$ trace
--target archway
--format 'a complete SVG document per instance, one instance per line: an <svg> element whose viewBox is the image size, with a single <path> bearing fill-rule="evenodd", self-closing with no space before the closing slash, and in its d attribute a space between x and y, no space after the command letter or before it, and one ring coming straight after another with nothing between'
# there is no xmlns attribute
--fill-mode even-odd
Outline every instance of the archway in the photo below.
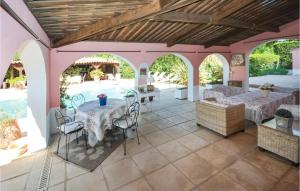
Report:
<svg viewBox="0 0 300 191"><path fill-rule="evenodd" d="M77 60L71 65L61 74L60 79L60 100L62 108L71 106L70 99L73 95L78 94L83 94L86 101L95 100L98 94L103 93L107 94L111 98L119 98L123 97L123 93L128 89L134 89L136 82L136 78L135 78L137 71L135 67L132 64L122 57L118 55L107 53L99 53L92 55L83 57Z"/></svg>
<svg viewBox="0 0 300 191"><path fill-rule="evenodd" d="M194 78L193 71L193 66L191 62L184 56L180 54L176 53L172 53L170 54L160 55L149 67L150 72L154 75L154 78L158 76L158 77L156 81L163 82L167 82L176 84L180 86L187 87L188 93L188 100L193 101L193 96L194 98L193 91L194 88L193 83Z"/></svg>
<svg viewBox="0 0 300 191"><path fill-rule="evenodd" d="M300 42L298 39L294 40L290 39L280 39L276 40L267 41L260 44L255 47L247 54L246 69L247 80L246 81L246 88L257 88L261 85L267 82L273 84L277 86L295 88L299 87L299 83L297 75L293 76L293 69L300 68L300 63L293 59L292 54L292 50L300 47ZM299 56L299 52L296 52L295 57Z"/></svg>
<svg viewBox="0 0 300 191"><path fill-rule="evenodd" d="M211 54L206 57L199 67L199 83L203 85L208 84L219 84L228 85L228 82L230 78L230 73L229 64L224 56L220 54L214 53L216 54Z"/></svg>
<svg viewBox="0 0 300 191"><path fill-rule="evenodd" d="M9 145L5 148L2 147L6 161L8 162L26 151L30 153L41 149L46 148L49 134L47 127L47 113L46 109L47 105L47 87L46 78L45 63L42 51L37 42L33 40L29 40L24 43L18 51L19 52L12 62L5 77L5 81L2 85L3 88L7 88L11 87L10 91L1 90L0 94L1 98L7 99L4 104L0 103L0 107L3 113L0 120L1 122L1 128L5 128L5 132L1 130L1 143L3 143L2 136L6 136ZM21 146L17 153L13 153L9 150L12 145L17 146L15 145ZM8 132L15 135L10 139L6 132Z"/></svg>

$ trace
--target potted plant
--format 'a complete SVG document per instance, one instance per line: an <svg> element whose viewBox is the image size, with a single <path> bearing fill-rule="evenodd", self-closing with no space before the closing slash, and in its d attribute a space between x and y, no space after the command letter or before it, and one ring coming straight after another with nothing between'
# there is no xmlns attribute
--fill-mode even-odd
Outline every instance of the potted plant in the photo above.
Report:
<svg viewBox="0 0 300 191"><path fill-rule="evenodd" d="M175 90L175 98L178 99L187 99L188 95L188 88L185 86L181 86L183 87L177 87Z"/></svg>
<svg viewBox="0 0 300 191"><path fill-rule="evenodd" d="M96 69L90 72L91 77L95 80L93 81L99 82L100 80L104 75L103 71L100 69Z"/></svg>
<svg viewBox="0 0 300 191"><path fill-rule="evenodd" d="M277 127L287 128L291 128L293 123L293 118L294 120L292 113L289 111L285 109L278 109L275 114L276 123Z"/></svg>
<svg viewBox="0 0 300 191"><path fill-rule="evenodd" d="M97 96L98 100L99 98L99 102L100 106L105 106L107 103L107 95L103 93L102 93L98 95Z"/></svg>
<svg viewBox="0 0 300 191"><path fill-rule="evenodd" d="M263 97L268 97L269 94L271 90L273 90L274 85L272 84L267 83L259 87L261 94Z"/></svg>

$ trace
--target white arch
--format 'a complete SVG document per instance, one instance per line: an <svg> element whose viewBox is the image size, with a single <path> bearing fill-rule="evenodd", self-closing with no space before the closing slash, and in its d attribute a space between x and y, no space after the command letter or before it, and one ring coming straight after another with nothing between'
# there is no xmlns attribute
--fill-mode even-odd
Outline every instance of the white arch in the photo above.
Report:
<svg viewBox="0 0 300 191"><path fill-rule="evenodd" d="M156 60L161 57L171 54L176 56L178 57L187 65L188 69L188 100L190 101L194 101L198 99L199 97L199 88L198 86L194 86L194 68L190 60L183 55L175 52L173 53L163 54L158 56L155 60ZM154 62L147 67L150 68L150 67Z"/></svg>
<svg viewBox="0 0 300 191"><path fill-rule="evenodd" d="M230 80L230 67L228 62L226 58L221 54L217 53L212 53L214 54L209 54L204 60L209 56L211 55L215 55L222 64L223 76L223 85L228 85L228 81ZM200 66L198 67L201 67L201 63Z"/></svg>
<svg viewBox="0 0 300 191"><path fill-rule="evenodd" d="M29 144L29 150L33 151L41 149L46 147L49 137L49 132L47 126L47 84L46 65L43 54L42 50L37 42L33 40L28 40L30 41L25 42L23 47L20 49L20 53L23 66L26 72L27 80L27 104L28 102L27 111L27 117L28 135L30 137Z"/></svg>

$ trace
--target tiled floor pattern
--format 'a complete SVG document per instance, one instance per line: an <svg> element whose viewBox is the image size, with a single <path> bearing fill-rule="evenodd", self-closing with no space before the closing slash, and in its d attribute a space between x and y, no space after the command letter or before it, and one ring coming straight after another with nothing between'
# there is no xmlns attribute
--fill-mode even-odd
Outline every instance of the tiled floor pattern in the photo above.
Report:
<svg viewBox="0 0 300 191"><path fill-rule="evenodd" d="M202 190L207 191L225 191L229 190L244 191L250 191L254 190L261 191L272 190L270 191L299 190L299 169L290 163L267 152L261 152L256 149L256 126L248 126L246 131L238 133L225 139L217 134L202 127L196 126L195 119L194 103L172 99L162 95L160 104L155 106L152 113L143 114L140 119L141 144L139 146L136 139L128 140L128 155L124 157L122 145L115 150L94 172L89 172L75 165L65 162L53 155L48 191L79 191L83 190L92 191L194 191ZM40 172L44 151L29 157L21 159L1 168L1 191L14 190L35 190ZM54 143L52 150L57 146Z"/></svg>

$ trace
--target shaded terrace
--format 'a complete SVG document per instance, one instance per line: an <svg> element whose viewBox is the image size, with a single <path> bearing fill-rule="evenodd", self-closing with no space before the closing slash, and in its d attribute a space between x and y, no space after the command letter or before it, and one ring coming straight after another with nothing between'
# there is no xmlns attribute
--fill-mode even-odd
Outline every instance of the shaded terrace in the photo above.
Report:
<svg viewBox="0 0 300 191"><path fill-rule="evenodd" d="M37 152L30 154L1 168L1 190L35 190L40 183L40 175L45 166L44 159L49 159L51 172L45 189L52 190L149 190L215 190L226 188L240 190L297 190L299 186L299 168L292 166L292 163L275 155L257 150L257 125L250 122L245 122L245 132L240 132L226 139L218 134L196 125L195 101L199 100L199 66L209 54L220 54L229 64L229 80L241 81L243 88L247 91L249 87L249 54L259 44L276 39L299 39L299 0L284 1L226 0L132 0L126 1L110 0L18 0L14 1L2 0L0 11L1 34L0 79L3 79L15 52L19 52L27 77L28 92L27 125L34 129L31 138ZM175 94L173 88L161 92L159 103L153 105L153 112L144 114L140 118L141 144L137 146L135 137L128 141L128 155L124 156L121 144L94 172L89 172L69 162L62 160L53 154L57 143L56 126L54 119L54 111L60 104L59 76L79 59L97 53L110 53L123 59L131 65L135 72L135 86L140 85L142 68L148 72L151 64L158 58L167 54L173 54L181 58L188 67L188 100L169 99ZM231 67L231 59L234 54L243 54L245 61L244 65ZM120 180L119 176L126 177Z"/></svg>

